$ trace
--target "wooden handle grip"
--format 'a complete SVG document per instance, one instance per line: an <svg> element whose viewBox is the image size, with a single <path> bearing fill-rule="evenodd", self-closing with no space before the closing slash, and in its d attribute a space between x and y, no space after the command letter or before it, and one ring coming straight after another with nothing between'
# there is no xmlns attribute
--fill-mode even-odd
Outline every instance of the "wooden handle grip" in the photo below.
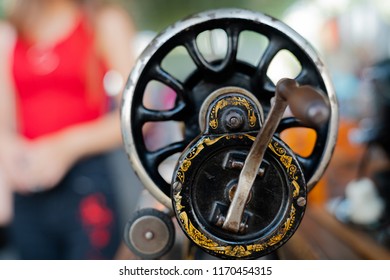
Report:
<svg viewBox="0 0 390 280"><path fill-rule="evenodd" d="M295 117L302 121L306 125L318 127L328 121L330 114L330 108L328 100L324 96L319 90L311 86L306 85L300 86L295 80L286 78L279 81L276 86L276 93L280 95L284 99L288 102L290 108Z"/></svg>

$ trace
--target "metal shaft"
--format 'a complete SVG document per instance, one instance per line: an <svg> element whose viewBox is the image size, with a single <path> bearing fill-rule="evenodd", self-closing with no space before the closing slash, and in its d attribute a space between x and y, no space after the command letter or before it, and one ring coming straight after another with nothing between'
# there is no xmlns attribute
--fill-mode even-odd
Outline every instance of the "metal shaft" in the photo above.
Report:
<svg viewBox="0 0 390 280"><path fill-rule="evenodd" d="M223 224L222 228L233 232L239 232L242 217L246 203L248 197L253 184L256 178L262 161L268 145L272 138L288 104L280 95L276 95L274 105L269 113L261 132L257 136L247 156L242 170L240 173L236 192L231 203L225 220Z"/></svg>
<svg viewBox="0 0 390 280"><path fill-rule="evenodd" d="M328 120L330 113L329 105L318 90L309 86L304 86L300 87L296 81L292 79L281 79L276 86L275 101L268 115L263 127L258 134L249 152L239 177L237 189L230 205L224 222L222 228L232 232L239 232L244 211L250 192L258 173L261 164L268 146L281 120L288 105L296 117L300 118L302 122L315 126L319 126Z"/></svg>

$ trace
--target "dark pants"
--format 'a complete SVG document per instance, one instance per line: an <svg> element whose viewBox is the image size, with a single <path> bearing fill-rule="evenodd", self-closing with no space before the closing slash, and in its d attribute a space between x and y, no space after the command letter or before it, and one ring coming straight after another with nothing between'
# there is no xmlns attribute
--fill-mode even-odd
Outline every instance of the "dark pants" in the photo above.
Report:
<svg viewBox="0 0 390 280"><path fill-rule="evenodd" d="M114 182L110 176L106 156L97 156L79 162L56 187L49 191L28 195L15 195L15 214L11 229L11 239L22 259L112 259L120 242L116 209L115 208Z"/></svg>

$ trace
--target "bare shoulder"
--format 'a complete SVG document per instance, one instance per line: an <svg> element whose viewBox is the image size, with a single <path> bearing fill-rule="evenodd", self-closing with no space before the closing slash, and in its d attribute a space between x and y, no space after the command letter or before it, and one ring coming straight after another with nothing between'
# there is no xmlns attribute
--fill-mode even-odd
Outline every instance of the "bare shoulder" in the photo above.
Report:
<svg viewBox="0 0 390 280"><path fill-rule="evenodd" d="M5 55L11 50L16 38L16 33L12 26L8 23L0 20L0 56L4 56Z"/></svg>
<svg viewBox="0 0 390 280"><path fill-rule="evenodd" d="M0 96L1 102L0 107L3 103L7 105L5 109L3 105L1 110L5 110L8 112L9 108L12 108L9 106L10 98L9 100L10 95L2 93L7 92L13 92L14 90L12 82L11 74L10 70L11 70L12 53L13 51L16 38L16 33L12 26L6 22L0 20L0 62L1 60L0 67Z"/></svg>
<svg viewBox="0 0 390 280"><path fill-rule="evenodd" d="M9 76L9 69L12 57L12 54L16 39L16 33L13 27L8 23L4 21L0 21L0 62L1 60L0 67L0 84L2 84L6 83L5 79Z"/></svg>
<svg viewBox="0 0 390 280"><path fill-rule="evenodd" d="M97 34L103 37L111 37L117 34L117 35L122 34L122 35L131 34L135 32L135 28L132 20L127 11L118 6L110 5L111 6L106 6L100 9L97 12L95 19L96 28Z"/></svg>
<svg viewBox="0 0 390 280"><path fill-rule="evenodd" d="M133 22L127 11L115 6L102 8L96 15L95 22L96 26L95 27L96 41L98 50L109 67L118 71L125 77L127 74L134 60L134 54L132 45L136 32Z"/></svg>

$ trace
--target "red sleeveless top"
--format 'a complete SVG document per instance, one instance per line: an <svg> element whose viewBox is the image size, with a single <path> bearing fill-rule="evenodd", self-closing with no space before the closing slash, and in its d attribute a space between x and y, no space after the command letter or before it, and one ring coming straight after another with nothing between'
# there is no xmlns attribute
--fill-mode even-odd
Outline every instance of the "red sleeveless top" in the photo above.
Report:
<svg viewBox="0 0 390 280"><path fill-rule="evenodd" d="M94 36L82 17L73 31L60 41L49 48L41 48L37 45L30 44L25 40L18 38L15 45L13 67L12 71L16 90L16 98L20 133L30 139L58 131L69 126L93 120L103 115L108 110L108 101L103 86L103 78L106 68L96 54L94 46Z"/></svg>

